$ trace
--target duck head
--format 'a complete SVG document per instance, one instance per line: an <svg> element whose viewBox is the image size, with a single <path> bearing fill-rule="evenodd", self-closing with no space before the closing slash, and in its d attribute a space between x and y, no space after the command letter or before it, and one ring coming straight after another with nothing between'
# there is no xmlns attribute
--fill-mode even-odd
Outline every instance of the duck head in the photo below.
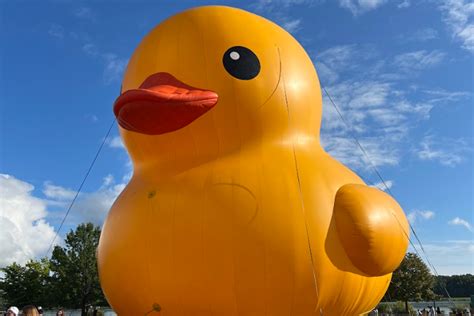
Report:
<svg viewBox="0 0 474 316"><path fill-rule="evenodd" d="M283 144L294 137L312 138L318 144L321 115L321 93L318 79L311 61L304 50L290 34L275 24L263 18L243 10L219 6L198 7L178 14L158 25L143 39L130 60L124 76L121 93L114 105L114 112L118 121L122 137L136 168L153 165L168 170L175 168L184 169L200 164L226 154L260 143L264 140Z"/></svg>

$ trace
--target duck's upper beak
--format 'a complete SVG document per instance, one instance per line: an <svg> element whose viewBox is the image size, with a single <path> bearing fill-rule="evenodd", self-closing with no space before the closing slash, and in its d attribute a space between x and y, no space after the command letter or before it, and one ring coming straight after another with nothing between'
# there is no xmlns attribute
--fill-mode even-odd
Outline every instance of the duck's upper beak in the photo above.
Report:
<svg viewBox="0 0 474 316"><path fill-rule="evenodd" d="M157 135L177 130L189 124L212 108L218 102L218 96L215 92L192 87L180 81L170 74L161 71L150 76L142 83L138 89L127 90L118 97L114 104L114 113L121 127L128 130L149 135Z"/></svg>

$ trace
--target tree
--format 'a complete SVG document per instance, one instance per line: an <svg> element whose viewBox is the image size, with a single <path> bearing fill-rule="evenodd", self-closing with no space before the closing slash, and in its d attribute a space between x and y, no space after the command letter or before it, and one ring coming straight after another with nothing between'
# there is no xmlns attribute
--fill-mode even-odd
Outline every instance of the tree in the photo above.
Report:
<svg viewBox="0 0 474 316"><path fill-rule="evenodd" d="M10 305L22 306L30 304L39 304L47 305L48 299L48 294L49 262L46 258L39 261L32 260L26 263L24 266L14 263L2 269L4 276L0 286L3 293L4 302Z"/></svg>
<svg viewBox="0 0 474 316"><path fill-rule="evenodd" d="M52 288L54 292L52 294L60 305L73 308L81 308L83 316L86 314L86 309L88 305L108 305L100 287L97 268L96 256L95 256L100 234L100 228L95 226L91 223L79 225L75 231L70 231L67 235L65 241L65 247L56 246L53 251L51 262L51 269L52 273L51 282Z"/></svg>
<svg viewBox="0 0 474 316"><path fill-rule="evenodd" d="M474 275L470 274L463 275L441 276L436 277L434 288L434 293L447 297L446 289L451 297L469 297L474 291Z"/></svg>
<svg viewBox="0 0 474 316"><path fill-rule="evenodd" d="M411 300L417 301L424 300L430 300L434 298L434 294L431 289L434 283L434 279L428 268L417 254L411 253L407 253L401 264L393 274L391 283L387 292L392 299L396 299L405 302L405 312L408 313L408 301Z"/></svg>

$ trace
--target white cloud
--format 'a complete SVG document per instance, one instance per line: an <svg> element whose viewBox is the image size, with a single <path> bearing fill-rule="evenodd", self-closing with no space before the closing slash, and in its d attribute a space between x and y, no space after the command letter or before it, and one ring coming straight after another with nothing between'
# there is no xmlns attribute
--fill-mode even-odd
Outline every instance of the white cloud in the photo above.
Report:
<svg viewBox="0 0 474 316"><path fill-rule="evenodd" d="M85 117L84 118L89 121L93 123L95 123L99 121L99 117L98 119L97 115L91 114L87 114L83 116Z"/></svg>
<svg viewBox="0 0 474 316"><path fill-rule="evenodd" d="M436 214L432 211L428 210L414 210L408 214L407 217L410 223L413 224L419 219L427 220L432 219L435 215Z"/></svg>
<svg viewBox="0 0 474 316"><path fill-rule="evenodd" d="M70 37L82 42L81 47L82 51L87 55L100 61L103 65L103 72L102 74L104 83L109 84L116 81L120 81L124 70L128 62L128 59L122 58L113 53L101 51L91 40L88 35L80 37L74 32L68 32ZM63 38L65 35L65 31L63 27L59 25L53 24L48 32L52 36L59 38ZM86 19L93 18L93 12L88 8L79 8L75 14L77 17ZM293 27L297 27L294 24Z"/></svg>
<svg viewBox="0 0 474 316"><path fill-rule="evenodd" d="M301 27L301 19L291 19L293 20L288 20L283 22L282 27L286 29L288 32L293 33L297 32Z"/></svg>
<svg viewBox="0 0 474 316"><path fill-rule="evenodd" d="M461 40L463 42L463 46L462 47L472 52L474 52L474 24L468 24L464 29L460 31L457 35Z"/></svg>
<svg viewBox="0 0 474 316"><path fill-rule="evenodd" d="M435 213L431 211L418 211L420 216L425 219L430 219L434 217Z"/></svg>
<svg viewBox="0 0 474 316"><path fill-rule="evenodd" d="M109 174L107 176L103 178L103 183L102 187L107 187L113 184L115 180L114 179L113 175Z"/></svg>
<svg viewBox="0 0 474 316"><path fill-rule="evenodd" d="M74 11L74 15L78 18L83 19L92 19L95 17L95 13L93 12L91 8L87 7L80 7Z"/></svg>
<svg viewBox="0 0 474 316"><path fill-rule="evenodd" d="M114 184L113 178L112 181L105 180L103 185L99 190L94 192L81 194L79 198L71 210L70 220L68 221L77 223L84 222L91 222L95 224L102 224L114 201L125 187L124 183Z"/></svg>
<svg viewBox="0 0 474 316"><path fill-rule="evenodd" d="M322 135L321 142L326 151L332 156L352 168L357 169L370 169L372 164L376 166L395 165L399 163L399 156L396 149L381 142L379 138L365 138L360 141L371 162L369 162L361 152L354 140L349 137L330 135Z"/></svg>
<svg viewBox="0 0 474 316"><path fill-rule="evenodd" d="M422 139L419 146L416 150L416 153L419 159L423 160L436 161L445 166L453 167L463 162L465 153L471 150L464 139L453 139L443 138L437 139L432 135L428 135Z"/></svg>
<svg viewBox="0 0 474 316"><path fill-rule="evenodd" d="M357 146L352 136L357 137L377 166L396 165L407 150L406 144L409 139L410 133L418 121L429 119L431 110L440 104L456 102L471 95L467 92L454 92L441 89L421 89L417 87L411 90L405 88L407 77L403 72L415 63L419 69L437 64L444 58L444 53L437 51L428 52L424 51L411 52L395 57L382 57L372 46L350 45L339 45L320 52L316 57L316 66L322 85L330 94L345 119L343 121L327 95L323 91L323 113L321 135L322 142L327 150L352 168L359 169L366 169L370 166ZM430 143L424 142L425 150L418 150L424 159L436 159L440 154L429 152L434 147ZM454 149L457 155L445 156L444 163L455 164L460 153L459 149ZM395 72L386 72L395 64L384 62L394 58L398 64ZM350 78L343 81L339 78Z"/></svg>
<svg viewBox="0 0 474 316"><path fill-rule="evenodd" d="M89 42L82 46L82 50L88 55L92 57L100 59L104 65L103 78L105 83L109 84L114 81L120 81L123 72L127 64L128 60L121 58L114 54L100 52L100 51L95 44Z"/></svg>
<svg viewBox="0 0 474 316"><path fill-rule="evenodd" d="M115 136L113 137L109 137L106 141L106 143L109 147L114 148L119 148L124 149L125 147L123 142L120 136Z"/></svg>
<svg viewBox="0 0 474 316"><path fill-rule="evenodd" d="M60 39L64 38L65 32L64 28L61 25L57 24L52 24L49 29L48 32L48 34L52 36Z"/></svg>
<svg viewBox="0 0 474 316"><path fill-rule="evenodd" d="M474 240L448 240L446 241L423 243L424 248L429 257L430 261L440 275L474 274ZM414 252L413 248L410 246L409 251ZM419 249L419 245L417 245L417 249Z"/></svg>
<svg viewBox="0 0 474 316"><path fill-rule="evenodd" d="M133 174L133 165L129 155L127 153L125 165L125 169L126 169L124 176L122 178L122 183L128 183L131 178ZM126 152L124 143L123 142L120 136L113 136L115 137L110 137L106 140L106 144L111 148L115 148L122 149Z"/></svg>
<svg viewBox="0 0 474 316"><path fill-rule="evenodd" d="M272 12L279 9L286 9L290 7L297 6L306 5L308 6L323 2L325 2L322 0L259 0L255 2L253 6L257 11L261 11Z"/></svg>
<svg viewBox="0 0 474 316"><path fill-rule="evenodd" d="M460 46L474 54L474 24L473 20L474 12L474 2L467 0L442 0L439 7L443 15L444 21L452 33L453 38L461 42Z"/></svg>
<svg viewBox="0 0 474 316"><path fill-rule="evenodd" d="M43 194L47 197L54 200L65 201L71 201L74 197L76 195L76 191L51 184L50 182L46 182L43 187Z"/></svg>
<svg viewBox="0 0 474 316"><path fill-rule="evenodd" d="M129 60L121 58L114 54L102 54L105 64L105 66L103 74L103 78L106 84L116 81L120 81L124 70Z"/></svg>
<svg viewBox="0 0 474 316"><path fill-rule="evenodd" d="M0 260L0 268L15 262L22 264L28 260L45 256L48 249L55 235L54 228L49 224L48 219L58 218L62 219L67 208L75 195L74 191L48 182L44 182L43 191L48 200L33 196L34 186L28 183L5 174L0 174L0 252L2 256ZM116 198L125 187L125 183L116 183L112 175L107 175L103 180L102 186L96 192L84 192L79 195L67 219L67 224L73 226L82 222L92 222L96 224L102 224L106 215ZM47 206L63 209L63 211L48 212ZM56 244L62 241L58 238Z"/></svg>
<svg viewBox="0 0 474 316"><path fill-rule="evenodd" d="M404 0L396 6L399 8L405 8L410 7L411 4L409 0Z"/></svg>
<svg viewBox="0 0 474 316"><path fill-rule="evenodd" d="M408 221L412 224L415 222L416 218L416 212L410 212L407 216Z"/></svg>
<svg viewBox="0 0 474 316"><path fill-rule="evenodd" d="M425 50L420 50L418 51L410 52L402 54L395 56L394 60L394 64L402 70L409 72L413 72L413 70L420 70L428 68L436 65L440 63L444 58L446 54L437 50L429 52Z"/></svg>
<svg viewBox="0 0 474 316"><path fill-rule="evenodd" d="M87 43L82 46L82 50L88 55L90 56L94 56L94 57L98 55L99 54L98 51L97 47L93 44L91 43Z"/></svg>
<svg viewBox="0 0 474 316"><path fill-rule="evenodd" d="M331 84L339 78L338 74L350 71L358 72L362 70L366 73L372 71L363 65L364 63L377 57L377 53L373 47L369 45L339 45L327 49L321 52L318 52L314 59L315 59L316 68L320 77L322 82ZM373 67L380 65L379 63L374 63ZM329 78L325 75L330 74Z"/></svg>
<svg viewBox="0 0 474 316"><path fill-rule="evenodd" d="M419 41L423 42L431 40L438 38L438 31L432 28L428 27L419 30L413 33L413 35L409 36L409 39L413 41Z"/></svg>
<svg viewBox="0 0 474 316"><path fill-rule="evenodd" d="M467 92L459 91L447 91L443 89L438 89L434 90L432 89L430 90L423 90L421 91L429 97L429 102L433 104L438 103L449 103L456 102L460 100L465 99L471 96L471 93Z"/></svg>
<svg viewBox="0 0 474 316"><path fill-rule="evenodd" d="M5 174L0 174L0 252L2 255L0 258L0 268L15 262L22 264L32 258L36 258L44 256L55 234L54 229L46 220L48 215L46 201L33 196L34 186L28 183Z"/></svg>
<svg viewBox="0 0 474 316"><path fill-rule="evenodd" d="M473 230L472 225L467 221L458 217L455 217L455 218L449 221L448 224L453 225L457 225L465 227L467 229L472 232Z"/></svg>
<svg viewBox="0 0 474 316"><path fill-rule="evenodd" d="M71 209L67 222L74 225L83 222L91 222L95 224L102 224L110 208L117 197L125 187L125 183L116 183L114 177L110 174L103 178L103 182L101 186L97 191L91 192L81 192ZM65 212L72 199L68 199L71 195L75 195L75 192L69 189L46 182L43 191L46 196L51 199L48 203L49 204L61 207Z"/></svg>
<svg viewBox="0 0 474 316"><path fill-rule="evenodd" d="M356 16L364 13L368 11L373 10L377 8L387 2L386 0L339 0L339 5L343 8L350 10L353 15Z"/></svg>
<svg viewBox="0 0 474 316"><path fill-rule="evenodd" d="M292 8L297 7L309 7L325 2L325 0L259 0L253 2L249 7L253 10L257 11L264 15L266 15L289 32L294 34L302 29L302 20L298 18L291 17Z"/></svg>
<svg viewBox="0 0 474 316"><path fill-rule="evenodd" d="M374 183L374 184L370 186L373 187L383 191L387 191L387 187L389 189L391 189L394 183L394 181L390 180L384 180L384 182L380 182Z"/></svg>
<svg viewBox="0 0 474 316"><path fill-rule="evenodd" d="M339 78L337 71L336 71L322 62L321 62L316 61L315 64L320 81L329 84L331 84L338 80Z"/></svg>

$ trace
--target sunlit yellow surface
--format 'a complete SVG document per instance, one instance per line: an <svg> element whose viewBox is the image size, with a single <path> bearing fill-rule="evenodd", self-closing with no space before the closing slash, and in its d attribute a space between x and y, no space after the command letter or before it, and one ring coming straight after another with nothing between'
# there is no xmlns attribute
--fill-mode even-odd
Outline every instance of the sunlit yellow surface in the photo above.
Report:
<svg viewBox="0 0 474 316"><path fill-rule="evenodd" d="M219 97L218 105L187 126L173 132L152 136L120 129L121 135L133 161L134 173L130 182L112 207L103 229L98 252L98 260L102 287L110 304L119 315L159 314L168 316L195 315L357 315L371 310L385 294L393 271L401 261L406 250L408 226L405 216L396 202L383 192L367 187L358 176L324 152L319 141L322 105L319 81L311 60L297 41L279 26L263 18L238 9L214 6L192 9L174 16L163 22L145 37L130 60L123 82L123 91L136 88L150 75L157 72L167 72L189 85L215 91ZM222 56L227 49L237 45L247 47L257 55L261 64L261 71L253 80L240 80L229 75L222 64Z"/></svg>

